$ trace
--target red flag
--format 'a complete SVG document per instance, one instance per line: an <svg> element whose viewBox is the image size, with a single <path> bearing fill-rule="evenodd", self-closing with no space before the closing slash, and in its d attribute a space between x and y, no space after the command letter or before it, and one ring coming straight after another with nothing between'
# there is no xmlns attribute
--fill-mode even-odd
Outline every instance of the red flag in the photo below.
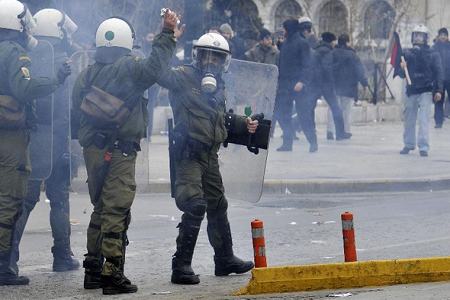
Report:
<svg viewBox="0 0 450 300"><path fill-rule="evenodd" d="M399 36L397 32L394 32L394 40L395 38L394 45L392 50L391 59L391 64L394 69L393 78L394 78L400 74L401 70L401 57L403 54L402 48L400 42Z"/></svg>

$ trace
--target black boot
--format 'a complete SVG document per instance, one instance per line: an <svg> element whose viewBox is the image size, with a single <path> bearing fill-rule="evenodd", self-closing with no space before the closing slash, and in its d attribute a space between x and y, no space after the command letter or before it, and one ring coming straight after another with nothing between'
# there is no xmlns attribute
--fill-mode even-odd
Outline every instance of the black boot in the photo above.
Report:
<svg viewBox="0 0 450 300"><path fill-rule="evenodd" d="M126 278L122 272L115 272L110 276L106 276L102 275L102 279L103 295L110 295L126 293L135 293L138 289L136 285L132 284L130 280Z"/></svg>
<svg viewBox="0 0 450 300"><path fill-rule="evenodd" d="M227 276L232 273L240 274L248 272L254 268L254 263L250 261L245 261L233 255L231 256L218 257L216 256L214 257L215 267L215 276Z"/></svg>
<svg viewBox="0 0 450 300"><path fill-rule="evenodd" d="M191 266L191 261L186 261L177 257L175 253L172 259L172 270L171 281L172 283L181 284L197 284L200 282L199 275L195 274Z"/></svg>
<svg viewBox="0 0 450 300"><path fill-rule="evenodd" d="M9 254L2 257L0 257L0 286L5 285L28 285L29 283L29 278L28 278L24 276L18 276L18 275L13 269L9 267Z"/></svg>
<svg viewBox="0 0 450 300"><path fill-rule="evenodd" d="M226 198L223 196L218 205L217 211L208 212L208 236L211 244L214 248L215 254L214 258L215 266L215 276L226 276L232 273L236 273L239 274L247 272L254 268L253 262L249 261L244 261L235 256L234 257L232 239L230 226L227 215L228 202Z"/></svg>
<svg viewBox="0 0 450 300"><path fill-rule="evenodd" d="M207 203L205 199L192 199L188 208L182 217L182 222L178 224L179 234L177 238L177 250L173 257L172 264L172 271L171 282L178 284L197 284L200 282L199 275L195 274L191 266L193 254L201 224L206 211Z"/></svg>
<svg viewBox="0 0 450 300"><path fill-rule="evenodd" d="M52 247L52 252L54 257L53 264L53 271L57 272L61 272L80 269L79 268L80 265L78 261L72 258L73 254L70 249L70 246L56 246Z"/></svg>
<svg viewBox="0 0 450 300"><path fill-rule="evenodd" d="M87 289L98 289L102 287L102 279L101 275L102 273L103 261L101 260L95 259L93 260L87 260L83 261L83 268L85 268L84 284L84 288Z"/></svg>

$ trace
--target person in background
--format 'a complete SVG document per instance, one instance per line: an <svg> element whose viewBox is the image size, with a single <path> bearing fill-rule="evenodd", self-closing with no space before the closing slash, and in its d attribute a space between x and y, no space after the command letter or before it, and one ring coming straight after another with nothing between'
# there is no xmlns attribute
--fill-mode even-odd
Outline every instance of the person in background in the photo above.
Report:
<svg viewBox="0 0 450 300"><path fill-rule="evenodd" d="M312 29L312 20L308 17L304 16L306 17L301 17L299 20L299 27L300 33L306 40L311 49L311 50L315 50L319 45L319 40L315 34L311 33Z"/></svg>
<svg viewBox="0 0 450 300"><path fill-rule="evenodd" d="M435 105L434 116L435 124L435 128L442 128L444 119L444 114L445 94L447 91L447 102L445 106L448 106L448 98L450 86L450 43L448 34L448 30L445 28L441 28L438 32L438 36L435 45L431 48L439 53L444 74L443 93L443 99L434 103Z"/></svg>
<svg viewBox="0 0 450 300"><path fill-rule="evenodd" d="M277 65L280 51L273 44L272 36L271 32L264 28L260 30L259 40L261 41L257 44L250 50L245 53L246 59L250 61L269 64Z"/></svg>
<svg viewBox="0 0 450 300"><path fill-rule="evenodd" d="M368 82L364 73L364 69L360 59L354 50L350 46L350 37L346 33L338 37L338 43L333 52L333 69L335 89L338 102L343 114L344 124L344 131L349 134L351 134L351 111L352 103L358 99L358 81L363 86L365 90L368 88ZM335 126L331 110L329 107L327 118L328 118L327 127L327 139L333 140L334 138L333 134Z"/></svg>
<svg viewBox="0 0 450 300"><path fill-rule="evenodd" d="M430 146L429 143L429 131L432 101L438 102L442 100L444 74L439 53L431 49L428 43L429 30L426 26L421 24L415 27L411 35L412 49L408 49L404 51L405 61L401 63L402 70L399 74L401 78L406 78L405 69L407 66L412 83L411 85L406 85L406 96L404 100L403 118L404 120L404 130L403 135L404 147L399 153L405 155L416 148L416 125L417 117L419 120L419 128L417 136L417 142L421 157L427 157Z"/></svg>
<svg viewBox="0 0 450 300"><path fill-rule="evenodd" d="M227 23L223 23L220 27L223 37L227 40L229 44L231 44L232 57L236 59L238 59L245 60L245 54L247 50L247 48L245 45L244 40L236 35L232 29L232 27ZM234 48L234 53L233 51Z"/></svg>

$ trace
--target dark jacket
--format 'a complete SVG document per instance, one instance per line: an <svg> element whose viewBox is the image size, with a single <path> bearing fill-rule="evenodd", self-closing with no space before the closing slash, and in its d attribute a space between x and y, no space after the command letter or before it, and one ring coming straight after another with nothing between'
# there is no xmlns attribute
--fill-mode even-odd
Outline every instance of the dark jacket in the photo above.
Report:
<svg viewBox="0 0 450 300"><path fill-rule="evenodd" d="M337 45L333 52L333 64L335 87L336 94L340 96L353 98L357 101L358 91L358 83L359 81L363 87L368 86L368 82L360 59L352 48L345 46Z"/></svg>
<svg viewBox="0 0 450 300"><path fill-rule="evenodd" d="M316 87L321 87L334 88L333 63L333 49L332 44L321 41L319 46L313 54L313 75L312 79L311 86Z"/></svg>
<svg viewBox="0 0 450 300"><path fill-rule="evenodd" d="M157 83L163 87L169 89L169 99L173 111L176 131L180 128L185 128L190 138L200 142L209 147L212 147L212 151L216 151L218 146L225 141L228 135L225 125L226 107L226 98L224 81L218 76L216 77L217 81L217 90L212 94L208 94L201 91L201 82L205 74L191 65L183 65L169 70ZM244 133L247 129L246 118L242 116L237 116L233 128L236 133Z"/></svg>
<svg viewBox="0 0 450 300"><path fill-rule="evenodd" d="M144 135L149 119L147 107L148 100L143 97L146 90L160 79L169 68L175 48L176 42L172 31L164 28L161 33L155 37L151 54L148 59L140 60L139 58L129 54L120 58L115 62L108 64L104 64L97 62L81 72L77 78L73 89L72 98L74 117L75 122L80 122L78 137L81 147L88 147L93 143L96 132L111 136L114 130L112 129L101 129L90 123L82 114L80 109L84 94L91 84L128 103L136 103L128 118L120 129L118 139L138 143ZM71 126L77 127L75 123Z"/></svg>
<svg viewBox="0 0 450 300"><path fill-rule="evenodd" d="M446 42L438 42L431 48L436 51L440 54L440 56L444 74L444 80L450 80L450 42L448 41Z"/></svg>
<svg viewBox="0 0 450 300"><path fill-rule="evenodd" d="M306 86L310 85L312 65L310 48L307 42L302 38L298 32L285 39L280 52L279 69L279 84L278 88L281 92L292 91L294 88L297 82L301 82Z"/></svg>
<svg viewBox="0 0 450 300"><path fill-rule="evenodd" d="M406 91L408 96L418 94L429 92L437 93L438 92L443 93L443 80L444 78L442 65L440 55L435 51L431 49L428 45L425 45L420 48L416 47L412 49L407 49L404 53L412 83L412 85L406 85ZM399 74L401 78L405 78L405 74L402 70Z"/></svg>
<svg viewBox="0 0 450 300"><path fill-rule="evenodd" d="M231 40L231 41L234 46L234 54L232 51L232 57L236 59L245 60L245 54L247 50L247 47L246 47L243 39L237 36L234 36Z"/></svg>
<svg viewBox="0 0 450 300"><path fill-rule="evenodd" d="M265 49L262 47L260 43L258 43L250 50L245 53L246 59L247 60L260 63L272 64L275 65L278 63L279 55L280 51L274 46L270 46L272 47Z"/></svg>

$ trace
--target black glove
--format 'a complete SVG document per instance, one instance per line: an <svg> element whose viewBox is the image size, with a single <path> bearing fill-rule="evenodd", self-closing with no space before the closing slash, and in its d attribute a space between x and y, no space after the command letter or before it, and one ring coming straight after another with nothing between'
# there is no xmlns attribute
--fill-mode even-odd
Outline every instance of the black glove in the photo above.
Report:
<svg viewBox="0 0 450 300"><path fill-rule="evenodd" d="M58 70L57 74L57 78L61 86L62 85L63 85L65 81L66 77L70 76L71 74L71 69L70 65L66 62L64 62L60 67Z"/></svg>

